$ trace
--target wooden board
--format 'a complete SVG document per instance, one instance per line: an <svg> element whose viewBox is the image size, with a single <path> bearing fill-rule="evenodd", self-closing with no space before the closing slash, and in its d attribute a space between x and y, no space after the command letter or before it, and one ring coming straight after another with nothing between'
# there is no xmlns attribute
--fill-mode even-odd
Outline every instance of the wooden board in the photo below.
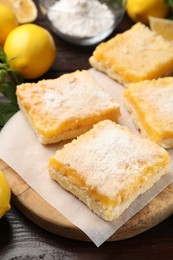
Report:
<svg viewBox="0 0 173 260"><path fill-rule="evenodd" d="M5 174L11 188L12 194L12 200L21 211L27 217L36 224L44 229L61 236L78 240L86 241L90 240L81 230L72 224L54 208L50 205L43 199L26 183L25 183L23 179L4 162L0 159L0 168ZM173 183L172 183L146 206L126 223L116 232L107 240L109 241L113 241L126 239L132 237L145 231L155 226L164 220L173 213Z"/></svg>

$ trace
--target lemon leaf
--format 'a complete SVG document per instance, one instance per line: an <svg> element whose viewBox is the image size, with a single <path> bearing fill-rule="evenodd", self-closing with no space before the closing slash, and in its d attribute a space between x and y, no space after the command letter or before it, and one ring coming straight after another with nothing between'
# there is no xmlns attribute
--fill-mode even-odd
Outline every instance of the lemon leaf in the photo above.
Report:
<svg viewBox="0 0 173 260"><path fill-rule="evenodd" d="M6 102L1 102L0 105L0 125L1 127L15 114L18 110L19 109L17 105L12 103Z"/></svg>
<svg viewBox="0 0 173 260"><path fill-rule="evenodd" d="M2 102L0 99L0 126L3 126L10 118L12 116L16 113L19 109L17 102L16 91L16 87L17 85L22 83L23 82L23 78L18 72L11 68L10 67L9 62L5 53L1 47L0 49L0 93L2 93L4 97L3 96Z"/></svg>
<svg viewBox="0 0 173 260"><path fill-rule="evenodd" d="M4 63L8 65L8 60L6 55L1 46L0 51L0 63L4 64L2 63Z"/></svg>
<svg viewBox="0 0 173 260"><path fill-rule="evenodd" d="M1 67L0 68L1 70L0 71L0 82L3 82L7 76L8 72L4 69L1 69Z"/></svg>
<svg viewBox="0 0 173 260"><path fill-rule="evenodd" d="M173 0L165 0L165 2L168 6L173 7Z"/></svg>
<svg viewBox="0 0 173 260"><path fill-rule="evenodd" d="M3 94L8 100L16 105L17 105L17 98L15 93L16 91L16 85L12 82L8 82L10 83L3 83L2 86L3 90L2 92Z"/></svg>
<svg viewBox="0 0 173 260"><path fill-rule="evenodd" d="M13 69L9 68L8 71L11 79L13 79L13 80L16 85L21 84L24 80L24 79L21 74Z"/></svg>

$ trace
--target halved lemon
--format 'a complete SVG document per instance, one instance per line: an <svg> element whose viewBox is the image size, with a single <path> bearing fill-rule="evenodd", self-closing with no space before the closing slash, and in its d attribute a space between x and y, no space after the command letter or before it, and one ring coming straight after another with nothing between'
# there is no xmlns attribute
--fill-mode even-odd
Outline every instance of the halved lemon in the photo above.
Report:
<svg viewBox="0 0 173 260"><path fill-rule="evenodd" d="M20 24L32 22L37 18L37 14L38 14L37 8L35 4L32 0L0 0L0 4L2 4L9 8L10 9L15 13L17 19Z"/></svg>
<svg viewBox="0 0 173 260"><path fill-rule="evenodd" d="M172 41L173 39L173 21L168 19L161 18L157 18L150 16L149 19L149 24L151 29L157 33L161 35L166 39L170 41Z"/></svg>

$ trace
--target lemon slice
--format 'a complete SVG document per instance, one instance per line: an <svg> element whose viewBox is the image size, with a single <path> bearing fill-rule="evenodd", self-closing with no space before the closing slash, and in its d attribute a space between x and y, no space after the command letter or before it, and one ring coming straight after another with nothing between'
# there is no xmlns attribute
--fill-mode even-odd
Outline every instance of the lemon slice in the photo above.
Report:
<svg viewBox="0 0 173 260"><path fill-rule="evenodd" d="M162 18L157 18L150 16L149 19L149 24L151 29L157 33L160 34L166 39L170 41L172 41L173 39L173 21L171 20L166 19Z"/></svg>
<svg viewBox="0 0 173 260"><path fill-rule="evenodd" d="M5 177L5 176L1 170L0 173L0 218L10 209L10 205L11 191L8 183Z"/></svg>
<svg viewBox="0 0 173 260"><path fill-rule="evenodd" d="M15 13L17 19L20 24L32 22L37 18L37 14L38 14L37 8L35 4L32 0L0 0L0 4L2 4L9 8L10 9Z"/></svg>

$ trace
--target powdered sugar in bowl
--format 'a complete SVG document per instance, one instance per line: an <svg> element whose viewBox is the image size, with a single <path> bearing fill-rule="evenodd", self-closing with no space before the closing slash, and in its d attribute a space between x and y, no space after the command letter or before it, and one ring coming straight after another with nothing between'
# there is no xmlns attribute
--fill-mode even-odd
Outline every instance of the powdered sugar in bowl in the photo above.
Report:
<svg viewBox="0 0 173 260"><path fill-rule="evenodd" d="M124 15L125 11L126 0L75 0L40 0L40 7L42 11L45 15L49 21L53 29L57 34L59 36L65 40L80 45L91 45L96 44L104 39L110 35L119 23Z"/></svg>

